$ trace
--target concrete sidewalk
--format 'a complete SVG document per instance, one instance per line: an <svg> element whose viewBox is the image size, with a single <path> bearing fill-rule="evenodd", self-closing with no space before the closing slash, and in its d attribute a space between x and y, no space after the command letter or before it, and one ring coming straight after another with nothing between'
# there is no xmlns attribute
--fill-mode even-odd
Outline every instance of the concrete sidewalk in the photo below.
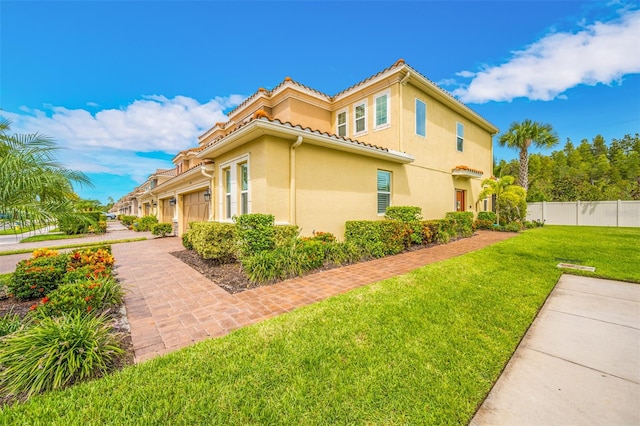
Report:
<svg viewBox="0 0 640 426"><path fill-rule="evenodd" d="M563 275L546 302L499 379L472 421L470 425L583 425L590 424L613 425L640 425L640 285L621 282L567 275Z"/></svg>
<svg viewBox="0 0 640 426"><path fill-rule="evenodd" d="M107 232L103 234L67 239L41 241L41 242L20 243L20 239L27 237L27 234L17 236L11 236L15 241L9 241L5 239L0 245L0 252L26 249L33 250L45 247L51 247L67 245L100 242L115 240L119 240L141 238L155 238L150 232L137 232L129 230L117 221L107 221ZM21 260L31 257L31 253L23 253L19 254L0 256L0 274L4 274L14 272L16 264Z"/></svg>

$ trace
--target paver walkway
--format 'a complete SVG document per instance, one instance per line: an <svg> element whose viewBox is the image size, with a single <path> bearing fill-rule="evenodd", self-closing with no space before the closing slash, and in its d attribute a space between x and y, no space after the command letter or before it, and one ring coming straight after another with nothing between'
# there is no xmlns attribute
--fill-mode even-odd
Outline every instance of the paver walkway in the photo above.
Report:
<svg viewBox="0 0 640 426"><path fill-rule="evenodd" d="M518 234L484 231L471 238L408 253L322 272L231 295L169 253L183 249L180 238L155 239L131 244L119 244L111 247L116 260L118 277L128 291L125 300L135 355L135 362L140 362L181 348L210 337L223 336L231 331L350 290L367 284L405 273L425 265L480 249L491 244L513 237Z"/></svg>

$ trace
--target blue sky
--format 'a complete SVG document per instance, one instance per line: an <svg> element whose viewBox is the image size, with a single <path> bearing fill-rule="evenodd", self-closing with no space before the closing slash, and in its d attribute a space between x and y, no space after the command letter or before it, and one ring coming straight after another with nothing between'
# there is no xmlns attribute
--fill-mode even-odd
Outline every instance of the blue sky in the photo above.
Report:
<svg viewBox="0 0 640 426"><path fill-rule="evenodd" d="M116 200L140 183L157 168L172 168L171 158L182 149L197 146L197 136L225 117L224 113L261 87L272 88L288 76L303 84L332 95L393 64L399 58L467 103L472 108L505 132L511 123L527 118L552 124L563 145L568 137L576 143L600 133L608 140L640 132L640 8L637 2L525 1L298 2L128 1L0 1L0 115L13 120L12 131L22 133L40 132L54 138L61 145L60 159L69 167L87 173L96 187L78 189L80 196L106 202L109 195ZM517 152L495 146L496 159L516 159Z"/></svg>

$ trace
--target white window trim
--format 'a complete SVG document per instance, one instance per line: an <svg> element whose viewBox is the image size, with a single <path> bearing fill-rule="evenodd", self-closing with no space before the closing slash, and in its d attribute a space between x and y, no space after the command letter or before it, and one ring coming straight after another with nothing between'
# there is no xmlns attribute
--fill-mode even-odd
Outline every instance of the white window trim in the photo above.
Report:
<svg viewBox="0 0 640 426"><path fill-rule="evenodd" d="M374 96L374 100L373 104L374 110L374 131L383 129L387 128L391 126L391 107L390 102L391 98L390 94L390 90L385 90L385 91L378 93ZM383 96L387 96L386 97L387 120L385 124L377 125L377 99Z"/></svg>
<svg viewBox="0 0 640 426"><path fill-rule="evenodd" d="M367 125L368 116L367 113L367 99L363 100L363 101L353 104L353 136L357 136L362 135L367 133L368 126ZM362 105L364 106L364 129L358 133L357 128L356 108Z"/></svg>
<svg viewBox="0 0 640 426"><path fill-rule="evenodd" d="M339 129L338 116L343 113L345 114L345 125L344 123L345 129L345 133L344 137L348 137L349 136L348 115L348 108L344 108L344 109L337 111L336 116L335 134L339 136Z"/></svg>
<svg viewBox="0 0 640 426"><path fill-rule="evenodd" d="M385 212L382 213L378 212L378 198L379 194L389 194L389 206L393 205L392 204L393 182L393 173L390 171L381 169L377 169L376 174L376 211L378 216L383 216L387 213ZM389 177L389 191L380 191L377 186L377 180L379 172L383 172L388 173Z"/></svg>
<svg viewBox="0 0 640 426"><path fill-rule="evenodd" d="M456 151L459 152L464 152L464 124L460 122L457 121L456 124ZM460 137L462 139L462 150L458 149L458 138ZM458 133L458 129L459 125L462 126L463 133L461 137Z"/></svg>
<svg viewBox="0 0 640 426"><path fill-rule="evenodd" d="M239 165L243 163L247 163L248 184L248 213L252 212L251 203L251 174L250 155L246 154L220 164L218 169L219 213L220 222L233 222L233 215L240 215L240 186ZM231 177L231 219L227 218L225 204L227 195L224 177L224 173L226 169L230 169Z"/></svg>
<svg viewBox="0 0 640 426"><path fill-rule="evenodd" d="M415 134L420 137L425 138L426 138L428 133L427 130L427 102L419 98L415 98L414 108L415 108L416 119L414 125L415 123ZM418 102L422 102L424 104L425 108L425 113L424 117L425 125L425 133L426 134L422 135L418 133L417 118L417 104Z"/></svg>

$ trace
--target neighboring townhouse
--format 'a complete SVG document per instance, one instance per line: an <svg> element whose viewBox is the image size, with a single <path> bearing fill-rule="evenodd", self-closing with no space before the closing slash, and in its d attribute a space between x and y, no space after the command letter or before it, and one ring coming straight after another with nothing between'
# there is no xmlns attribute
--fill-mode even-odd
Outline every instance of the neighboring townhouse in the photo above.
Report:
<svg viewBox="0 0 640 426"><path fill-rule="evenodd" d="M425 218L442 218L447 211L484 211L492 208L490 199L480 200L481 180L492 175L492 137L498 132L497 128L400 59L392 66L333 96L328 95L287 78L272 90L260 89L228 114L229 120L215 125L199 137L199 147L180 152L174 159L176 175L151 189L148 194L159 204L160 220L166 222L173 212L178 234L183 234L191 220L232 221L234 216L246 213L269 213L274 215L277 223L299 225L304 236L322 230L343 236L345 220L380 220L389 205L421 206Z"/></svg>

